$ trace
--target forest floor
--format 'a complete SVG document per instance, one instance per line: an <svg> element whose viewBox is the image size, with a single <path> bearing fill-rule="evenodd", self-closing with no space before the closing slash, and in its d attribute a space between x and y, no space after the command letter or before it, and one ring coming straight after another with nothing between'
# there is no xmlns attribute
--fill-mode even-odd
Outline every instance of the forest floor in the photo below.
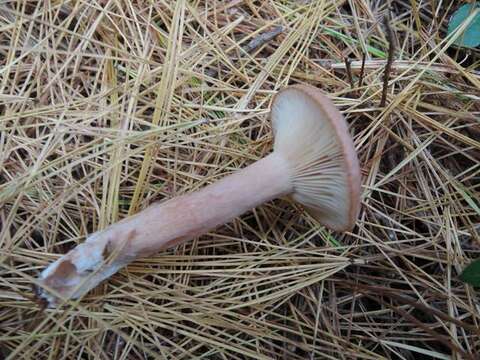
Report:
<svg viewBox="0 0 480 360"><path fill-rule="evenodd" d="M454 47L454 38L446 36L448 21L459 2L438 0L426 1L323 0L309 1L278 0L186 1L77 0L73 1L1 1L0 6L0 358L13 359L473 359L480 353L480 294L458 279L462 269L480 254L480 50ZM195 190L268 154L272 148L272 131L268 115L272 96L281 88L294 83L307 83L321 89L344 114L353 137L362 169L362 208L353 232L330 233L288 198L272 201L199 238L155 256L134 262L80 300L58 309L46 309L33 298L32 286L42 269L89 234L161 200Z"/></svg>

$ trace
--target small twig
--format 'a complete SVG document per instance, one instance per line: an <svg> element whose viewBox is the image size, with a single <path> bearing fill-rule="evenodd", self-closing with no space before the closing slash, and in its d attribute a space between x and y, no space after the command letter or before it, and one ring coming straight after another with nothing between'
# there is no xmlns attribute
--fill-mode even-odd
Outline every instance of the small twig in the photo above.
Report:
<svg viewBox="0 0 480 360"><path fill-rule="evenodd" d="M362 87L363 83L364 72L365 68L366 54L364 53L363 52L362 57L361 68L359 78L358 87Z"/></svg>
<svg viewBox="0 0 480 360"><path fill-rule="evenodd" d="M467 353L455 343L451 341L449 337L445 335L440 334L431 328L426 324L417 319L415 316L397 306L391 304L387 301L385 301L377 294L373 295L367 292L362 292L363 291L358 291L371 300L376 301L401 315L404 318L416 325L434 338L441 343L443 343L456 353L461 354L463 359L469 359L473 360L475 359L472 354ZM416 304L408 304L414 306L418 304Z"/></svg>
<svg viewBox="0 0 480 360"><path fill-rule="evenodd" d="M388 57L387 62L385 68L383 83L383 87L382 96L380 104L380 107L384 107L386 105L386 101L388 89L388 84L392 65L395 51L395 47L394 36L392 29L390 26L390 18L387 14L384 19L384 25L386 29L387 33L387 39L389 43Z"/></svg>
<svg viewBox="0 0 480 360"><path fill-rule="evenodd" d="M352 89L354 88L354 85L352 73L350 59L346 58L345 59L346 70L347 74L348 80Z"/></svg>
<svg viewBox="0 0 480 360"><path fill-rule="evenodd" d="M374 293L377 295L387 296L404 304L407 304L423 312L423 313L438 317L443 320L473 332L477 335L480 335L480 329L474 325L465 322L457 319L445 313L430 306L425 305L408 295L403 294L399 294L397 290L378 285L374 285L360 284L361 283L346 280L342 280L341 285L365 294ZM447 295L439 293L438 295L448 296ZM381 301L379 298L376 299Z"/></svg>
<svg viewBox="0 0 480 360"><path fill-rule="evenodd" d="M244 48L245 51L250 52L256 49L272 40L284 31L284 28L281 26L276 26L276 27L272 29L272 30L262 34L251 40Z"/></svg>

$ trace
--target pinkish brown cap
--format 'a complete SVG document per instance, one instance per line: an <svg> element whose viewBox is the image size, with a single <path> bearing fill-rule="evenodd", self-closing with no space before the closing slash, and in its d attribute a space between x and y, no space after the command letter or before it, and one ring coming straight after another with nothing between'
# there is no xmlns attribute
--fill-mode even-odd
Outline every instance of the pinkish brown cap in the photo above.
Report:
<svg viewBox="0 0 480 360"><path fill-rule="evenodd" d="M282 90L274 97L271 113L271 117L275 139L274 149L288 161L293 171L293 186L294 190L291 196L294 200L302 204L310 214L322 224L333 230L340 231L347 231L352 229L359 214L361 182L359 163L352 139L349 133L347 124L343 116L330 100L317 89L311 86L303 85L293 85Z"/></svg>

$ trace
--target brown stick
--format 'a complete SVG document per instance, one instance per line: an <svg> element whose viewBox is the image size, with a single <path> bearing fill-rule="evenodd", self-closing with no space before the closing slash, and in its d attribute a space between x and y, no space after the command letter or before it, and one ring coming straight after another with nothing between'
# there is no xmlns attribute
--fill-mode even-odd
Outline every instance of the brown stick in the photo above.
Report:
<svg viewBox="0 0 480 360"><path fill-rule="evenodd" d="M350 60L347 58L345 58L345 63L347 76L351 87L353 90L354 86L354 85L352 73Z"/></svg>
<svg viewBox="0 0 480 360"><path fill-rule="evenodd" d="M390 25L390 17L385 15L384 21L384 25L386 29L387 34L387 38L389 45L387 62L385 67L383 83L383 87L382 96L380 104L380 107L384 107L386 105L386 101L388 89L388 84L395 52L395 42L394 35L392 29Z"/></svg>
<svg viewBox="0 0 480 360"><path fill-rule="evenodd" d="M375 295L371 295L369 291L361 291L362 285L357 284L357 290L365 296L371 300L379 302L393 311L399 313L401 316L415 324L433 337L438 341L447 345L450 349L456 353L461 355L463 359L475 360L475 357L471 354L469 354L462 349L456 344L446 335L440 334L433 330L426 324L420 321L413 315L397 306L393 305L379 297L375 291ZM423 308L430 312L434 313L438 316L439 313L443 315L442 313L433 309L424 306ZM413 307L417 308L422 307L417 303L409 301L404 301ZM398 296L397 299L399 298L402 299L402 296ZM392 296L392 293L388 294Z"/></svg>
<svg viewBox="0 0 480 360"><path fill-rule="evenodd" d="M363 83L364 72L365 68L366 54L364 53L363 52L362 57L361 68L359 78L358 87L362 87Z"/></svg>
<svg viewBox="0 0 480 360"><path fill-rule="evenodd" d="M269 31L258 36L253 39L244 47L245 51L250 52L256 49L272 40L284 31L284 28L281 26L277 26L270 31Z"/></svg>

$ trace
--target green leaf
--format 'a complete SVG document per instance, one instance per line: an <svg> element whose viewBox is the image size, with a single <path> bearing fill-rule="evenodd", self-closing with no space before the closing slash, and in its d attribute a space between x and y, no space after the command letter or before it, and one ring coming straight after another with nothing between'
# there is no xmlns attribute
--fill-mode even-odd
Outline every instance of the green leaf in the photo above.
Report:
<svg viewBox="0 0 480 360"><path fill-rule="evenodd" d="M478 12L473 19L466 28L456 39L454 43L459 46L470 47L472 48L480 45L480 12ZM475 10L475 9L480 8L480 3L472 3L463 5L454 13L450 20L447 31L448 35L452 34Z"/></svg>
<svg viewBox="0 0 480 360"><path fill-rule="evenodd" d="M460 279L464 282L469 284L475 287L480 287L480 259L477 259L468 265L463 271L460 276Z"/></svg>

